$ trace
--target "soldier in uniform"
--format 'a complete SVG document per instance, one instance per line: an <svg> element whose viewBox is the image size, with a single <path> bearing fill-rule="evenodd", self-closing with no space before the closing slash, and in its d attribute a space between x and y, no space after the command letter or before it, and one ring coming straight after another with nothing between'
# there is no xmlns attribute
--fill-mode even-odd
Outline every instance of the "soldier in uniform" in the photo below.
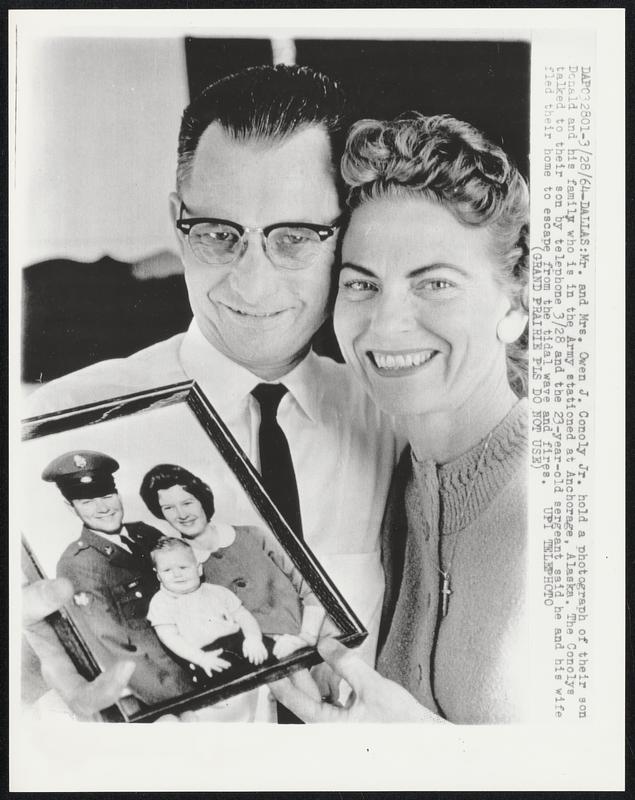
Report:
<svg viewBox="0 0 635 800"><path fill-rule="evenodd" d="M66 548L57 563L57 576L69 579L74 587L75 620L101 666L105 668L118 659L129 659L136 663L129 685L130 690L142 703L151 704L174 698L191 689L187 674L166 652L146 617L149 601L159 587L149 554L162 534L156 529L142 522L123 523L124 509L112 474L120 467L116 460L102 453L91 451L74 451L59 456L44 469L41 479L55 483L83 525L80 537Z"/></svg>

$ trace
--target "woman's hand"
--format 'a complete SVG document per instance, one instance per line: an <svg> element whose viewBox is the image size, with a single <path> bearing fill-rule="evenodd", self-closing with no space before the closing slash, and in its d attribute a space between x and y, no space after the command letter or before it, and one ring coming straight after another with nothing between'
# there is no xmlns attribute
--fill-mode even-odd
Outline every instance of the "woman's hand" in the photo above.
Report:
<svg viewBox="0 0 635 800"><path fill-rule="evenodd" d="M267 651L261 637L251 636L245 638L243 644L243 654L253 665L261 665L268 657Z"/></svg>
<svg viewBox="0 0 635 800"><path fill-rule="evenodd" d="M415 698L399 685L382 677L349 649L333 639L325 638L318 645L318 651L327 664L353 688L346 706L335 705L316 699L317 686L305 670L271 684L270 688L277 700L306 722L446 722L441 717L429 711L417 702Z"/></svg>
<svg viewBox="0 0 635 800"><path fill-rule="evenodd" d="M69 580L61 579L43 580L26 586L23 590L23 624L26 637L41 662L42 675L47 685L58 693L75 716L81 719L91 719L100 711L112 705L124 695L135 666L132 661L119 661L92 681L87 681L79 675L51 626L45 618L72 600L73 588Z"/></svg>
<svg viewBox="0 0 635 800"><path fill-rule="evenodd" d="M210 678L214 672L221 672L231 666L230 662L220 657L223 651L221 648L211 651L202 651L196 662Z"/></svg>

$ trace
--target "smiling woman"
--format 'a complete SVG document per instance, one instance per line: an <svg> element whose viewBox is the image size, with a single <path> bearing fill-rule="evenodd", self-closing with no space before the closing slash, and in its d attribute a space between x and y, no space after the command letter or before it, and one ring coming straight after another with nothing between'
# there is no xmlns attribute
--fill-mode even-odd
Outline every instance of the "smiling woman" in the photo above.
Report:
<svg viewBox="0 0 635 800"><path fill-rule="evenodd" d="M343 266L340 278L338 332L345 355L381 408L393 414L442 413L469 405L473 413L477 408L485 426L491 427L502 406L514 400L506 378L505 344L496 338L497 323L507 314L519 316L519 334L522 330L524 312L515 308L497 280L492 266L488 230L465 226L446 208L426 198L383 198L362 206L354 215L343 244ZM494 399L499 408L491 407Z"/></svg>
<svg viewBox="0 0 635 800"><path fill-rule="evenodd" d="M140 495L150 511L159 519L165 519L179 536L191 546L205 581L228 589L235 593L256 620L263 632L275 640L274 655L281 657L299 648L315 642L324 617L324 610L290 560L276 542L261 529L248 525L234 526L213 521L215 510L214 495L209 485L185 468L172 464L159 464L147 472L142 481Z"/></svg>
<svg viewBox="0 0 635 800"><path fill-rule="evenodd" d="M396 472L384 524L384 560L387 582L378 670L408 690L426 708L453 722L494 722L525 718L528 698L524 695L527 643L524 633L526 524L526 400L520 399L522 351L517 344L527 325L526 299L528 195L526 183L502 150L469 125L449 117L425 117L413 113L386 123L366 119L353 126L342 165L351 211L343 242L335 327L343 355L369 394L402 425L410 443Z"/></svg>

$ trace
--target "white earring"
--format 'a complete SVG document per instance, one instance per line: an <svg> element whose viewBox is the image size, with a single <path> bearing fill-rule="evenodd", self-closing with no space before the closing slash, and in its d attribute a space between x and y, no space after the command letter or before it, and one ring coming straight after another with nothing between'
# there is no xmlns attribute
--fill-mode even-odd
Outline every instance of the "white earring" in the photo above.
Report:
<svg viewBox="0 0 635 800"><path fill-rule="evenodd" d="M526 323L526 319L519 315L509 315L500 320L497 326L497 337L499 341L505 344L510 344L518 339L522 333Z"/></svg>

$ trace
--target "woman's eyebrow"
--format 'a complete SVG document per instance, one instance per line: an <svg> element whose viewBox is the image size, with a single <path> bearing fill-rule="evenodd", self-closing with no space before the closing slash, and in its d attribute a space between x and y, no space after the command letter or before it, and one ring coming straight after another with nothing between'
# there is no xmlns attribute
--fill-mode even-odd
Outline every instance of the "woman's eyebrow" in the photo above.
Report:
<svg viewBox="0 0 635 800"><path fill-rule="evenodd" d="M464 276L468 274L463 268L455 264L444 262L437 262L435 263L415 268L406 275L410 279L419 277L421 275L434 270L443 268L452 270Z"/></svg>
<svg viewBox="0 0 635 800"><path fill-rule="evenodd" d="M468 274L464 269L454 264L441 262L416 267L405 276L409 279L413 279L433 270L443 268L450 269L459 273L464 276ZM375 278L378 276L370 270L354 263L346 262L341 265L341 269L347 268L358 272L368 277Z"/></svg>
<svg viewBox="0 0 635 800"><path fill-rule="evenodd" d="M378 277L372 271L366 268L349 262L346 262L341 265L341 270L348 268L358 272L368 277L374 278Z"/></svg>

